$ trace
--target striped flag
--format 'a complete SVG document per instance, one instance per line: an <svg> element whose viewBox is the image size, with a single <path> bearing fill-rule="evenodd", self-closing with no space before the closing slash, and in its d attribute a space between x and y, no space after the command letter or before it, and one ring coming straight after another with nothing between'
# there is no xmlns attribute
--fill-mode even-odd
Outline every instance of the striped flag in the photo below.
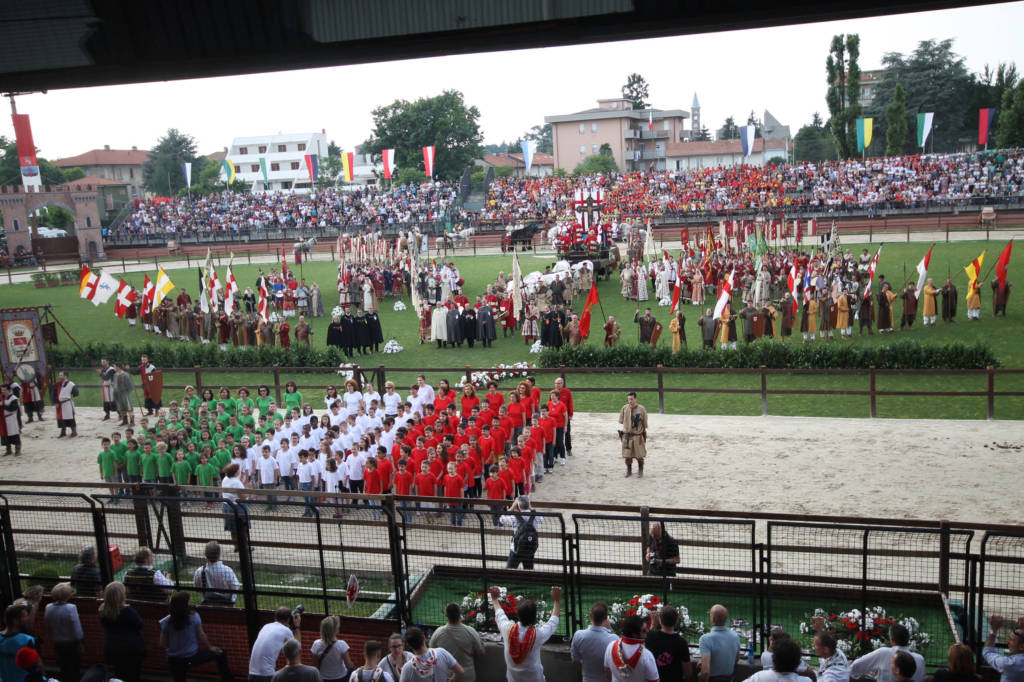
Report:
<svg viewBox="0 0 1024 682"><path fill-rule="evenodd" d="M225 312L230 315L235 311L235 297L239 290L238 286L231 269L231 260L233 260L233 254L231 254L231 259L226 271L225 287L224 308Z"/></svg>
<svg viewBox="0 0 1024 682"><path fill-rule="evenodd" d="M653 109L650 109L649 112L648 131L653 131L654 127L653 114Z"/></svg>
<svg viewBox="0 0 1024 682"><path fill-rule="evenodd" d="M917 113L917 143L919 147L924 148L933 126L934 112Z"/></svg>
<svg viewBox="0 0 1024 682"><path fill-rule="evenodd" d="M792 298L792 312L795 316L798 308L796 288L798 275L796 267L796 261L794 260L787 278L787 286Z"/></svg>
<svg viewBox="0 0 1024 682"><path fill-rule="evenodd" d="M731 298L735 272L735 268L733 268L723 286L714 310L713 319L717 319L721 318L722 312L728 304Z"/></svg>
<svg viewBox="0 0 1024 682"><path fill-rule="evenodd" d="M307 154L304 158L309 175L311 184L317 181L318 176L319 164L319 160L317 156L313 154Z"/></svg>
<svg viewBox="0 0 1024 682"><path fill-rule="evenodd" d="M146 274L144 281L142 304L141 308L142 312L147 313L151 312L153 305L155 290L152 282Z"/></svg>
<svg viewBox="0 0 1024 682"><path fill-rule="evenodd" d="M870 146L872 140L873 126L873 118L867 117L857 119L857 135L858 151L863 152L866 148Z"/></svg>
<svg viewBox="0 0 1024 682"><path fill-rule="evenodd" d="M225 172L226 182L229 185L234 182L236 173L234 164L229 159L225 158L222 162L222 170Z"/></svg>
<svg viewBox="0 0 1024 682"><path fill-rule="evenodd" d="M387 179L391 179L393 174L396 169L395 154L395 149L384 149L382 152L382 161L384 176Z"/></svg>
<svg viewBox="0 0 1024 682"><path fill-rule="evenodd" d="M434 145L423 147L423 152L425 173L428 178L429 179L433 177L434 169L435 153L436 149Z"/></svg>
<svg viewBox="0 0 1024 682"><path fill-rule="evenodd" d="M353 173L354 165L354 152L345 152L341 154L343 177L346 182L352 182L354 177Z"/></svg>
<svg viewBox="0 0 1024 682"><path fill-rule="evenodd" d="M983 263L984 262L985 252L982 252L979 256L973 260L964 268L969 280L969 283L967 289L967 295L970 296L974 283L980 276Z"/></svg>
<svg viewBox="0 0 1024 682"><path fill-rule="evenodd" d="M872 259L869 265L869 278L862 297L862 300L869 298L871 291L874 275L876 270L882 247L880 244L878 251Z"/></svg>
<svg viewBox="0 0 1024 682"><path fill-rule="evenodd" d="M268 300L268 290L265 276L261 276L259 282L259 290L258 313L260 318L263 322L267 322L269 309Z"/></svg>
<svg viewBox="0 0 1024 682"><path fill-rule="evenodd" d="M919 275L917 285L917 289L915 292L915 297L920 299L920 292L925 283L933 247L933 244L922 260L917 266L916 268Z"/></svg>
<svg viewBox="0 0 1024 682"><path fill-rule="evenodd" d="M158 274L155 286L154 300L153 307L159 306L175 287L167 274L162 267L158 267Z"/></svg>
<svg viewBox="0 0 1024 682"><path fill-rule="evenodd" d="M83 265L80 275L80 282L79 287L80 293L80 297L90 301L94 298L99 281L98 276L93 273L87 266Z"/></svg>
<svg viewBox="0 0 1024 682"><path fill-rule="evenodd" d="M978 137L978 145L987 146L988 141L992 124L994 121L997 109L993 108L980 108L979 112Z"/></svg>

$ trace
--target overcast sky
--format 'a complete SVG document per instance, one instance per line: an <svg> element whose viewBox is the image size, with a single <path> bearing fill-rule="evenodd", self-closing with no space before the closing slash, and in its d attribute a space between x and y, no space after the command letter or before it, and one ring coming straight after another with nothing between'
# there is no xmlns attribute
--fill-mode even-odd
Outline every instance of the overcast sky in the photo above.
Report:
<svg viewBox="0 0 1024 682"><path fill-rule="evenodd" d="M824 64L831 38L836 33L860 33L862 70L877 68L885 52L910 53L921 40L955 37L954 51L966 57L969 70L980 71L986 63L1013 62L1024 68L1024 44L1019 35L1024 22L1024 1L961 9L763 29L634 41L458 56L233 77L56 91L17 98L19 113L30 113L36 145L49 160L74 155L96 148L149 148L171 126L196 137L200 154L228 147L235 136L325 131L329 139L350 150L369 136L372 108L401 98L411 100L457 88L481 111L480 123L486 143L515 139L548 115L569 113L595 106L595 99L617 97L628 73L640 72L650 84L650 101L655 108L689 108L695 91L701 102L703 124L713 131L730 115L742 123L753 108L760 117L766 109L795 132L818 111L827 119ZM1 116L0 134L14 136L10 118Z"/></svg>

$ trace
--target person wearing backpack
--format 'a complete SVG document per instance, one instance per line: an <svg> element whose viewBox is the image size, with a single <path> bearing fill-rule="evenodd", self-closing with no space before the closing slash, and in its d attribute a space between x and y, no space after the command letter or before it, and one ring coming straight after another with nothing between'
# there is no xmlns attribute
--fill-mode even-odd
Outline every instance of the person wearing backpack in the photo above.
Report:
<svg viewBox="0 0 1024 682"><path fill-rule="evenodd" d="M336 616L327 616L321 621L320 628L321 637L312 643L311 652L315 665L320 672L323 682L335 681L344 682L348 679L350 671L356 668L349 654L350 646L343 640L337 638L340 628L340 619Z"/></svg>
<svg viewBox="0 0 1024 682"><path fill-rule="evenodd" d="M521 563L523 568L529 570L533 569L534 557L539 545L539 535L536 525L542 520L533 512L528 495L520 495L507 510L511 513L502 516L500 520L503 526L514 528L512 541L506 567L511 568L517 568Z"/></svg>

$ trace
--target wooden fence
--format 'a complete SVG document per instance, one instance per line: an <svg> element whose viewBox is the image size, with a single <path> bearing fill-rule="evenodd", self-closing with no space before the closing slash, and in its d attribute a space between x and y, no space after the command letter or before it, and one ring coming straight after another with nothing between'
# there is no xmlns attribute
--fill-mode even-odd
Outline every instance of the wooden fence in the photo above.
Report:
<svg viewBox="0 0 1024 682"><path fill-rule="evenodd" d="M870 418L877 418L877 398L894 396L939 398L972 397L985 399L987 419L995 419L996 398L1024 397L1024 390L996 390L996 376L1024 375L1024 369L997 369L991 366L984 369L953 370L939 369L879 369L872 366L866 369L776 369L763 366L756 368L694 368L658 367L631 367L585 368L580 367L534 368L522 370L526 375L559 375L574 394L597 393L656 392L658 397L658 413L665 413L666 394L760 395L762 416L769 415L768 396L861 396L867 398ZM297 375L340 371L337 367L195 367L188 368L166 368L167 372L192 372L197 393L205 387L237 389L242 385L229 385L210 380L212 375L246 372L265 373L269 380L262 382L274 391L275 399L280 403L284 386ZM983 375L987 378L985 390L934 391L910 390L881 390L877 388L877 376L933 376L970 377ZM466 381L470 381L474 373L499 374L511 371L508 367L471 367L411 368L379 366L361 366L353 364L344 370L352 372L361 391L363 381L371 381L378 389L383 386L389 374L456 373ZM792 375L807 376L866 377L867 387L860 389L768 388L768 377ZM760 388L688 387L665 386L665 378L679 375L759 376ZM656 387L629 384L597 387L572 385L570 377L608 374L651 376L656 377ZM299 390L325 388L323 383L296 385ZM95 368L64 368L73 373L92 373ZM165 383L164 390L184 390L185 386ZM100 389L98 384L78 384L80 388Z"/></svg>

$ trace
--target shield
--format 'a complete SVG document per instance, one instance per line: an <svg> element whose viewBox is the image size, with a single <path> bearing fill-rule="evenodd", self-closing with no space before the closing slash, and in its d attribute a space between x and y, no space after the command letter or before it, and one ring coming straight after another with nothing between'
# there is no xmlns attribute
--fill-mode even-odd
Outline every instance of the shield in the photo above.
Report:
<svg viewBox="0 0 1024 682"><path fill-rule="evenodd" d="M829 325L830 329L835 329L837 324L838 316L838 305L835 303L831 303L829 306Z"/></svg>
<svg viewBox="0 0 1024 682"><path fill-rule="evenodd" d="M751 316L751 326L754 337L759 339L763 337L765 326L765 316L761 313L756 313Z"/></svg>
<svg viewBox="0 0 1024 682"><path fill-rule="evenodd" d="M15 373L22 382L30 382L34 380L36 375L36 370L30 365L23 364L18 366Z"/></svg>
<svg viewBox="0 0 1024 682"><path fill-rule="evenodd" d="M346 600L347 606L350 610L358 598L359 591L359 582L355 574L350 574L346 589Z"/></svg>
<svg viewBox="0 0 1024 682"><path fill-rule="evenodd" d="M162 396L164 379L162 370L157 370L146 375L147 385L148 383L147 391L149 398L155 403L162 403Z"/></svg>
<svg viewBox="0 0 1024 682"><path fill-rule="evenodd" d="M651 337L651 344L652 348L656 346L660 336L663 330L663 326L660 322L656 322Z"/></svg>

